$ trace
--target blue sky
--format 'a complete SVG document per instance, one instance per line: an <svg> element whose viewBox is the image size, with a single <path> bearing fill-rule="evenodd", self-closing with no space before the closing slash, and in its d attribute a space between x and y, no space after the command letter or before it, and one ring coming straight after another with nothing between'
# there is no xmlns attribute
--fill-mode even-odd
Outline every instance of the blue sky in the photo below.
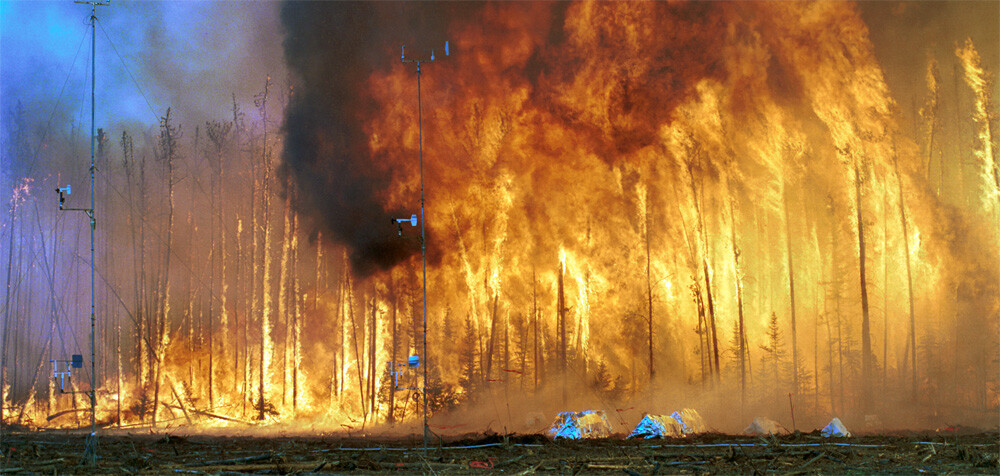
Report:
<svg viewBox="0 0 1000 476"><path fill-rule="evenodd" d="M192 125L214 119L227 119L231 106L231 95L235 93L245 109L252 106L253 95L261 90L268 74L279 88L287 82L281 52L282 31L276 2L112 1L110 6L97 8L97 125L115 130L124 123L154 124L169 106L180 122ZM89 126L90 7L69 1L0 0L0 111L7 112L19 99L32 117L48 118L65 82L58 119L67 123L81 120Z"/></svg>

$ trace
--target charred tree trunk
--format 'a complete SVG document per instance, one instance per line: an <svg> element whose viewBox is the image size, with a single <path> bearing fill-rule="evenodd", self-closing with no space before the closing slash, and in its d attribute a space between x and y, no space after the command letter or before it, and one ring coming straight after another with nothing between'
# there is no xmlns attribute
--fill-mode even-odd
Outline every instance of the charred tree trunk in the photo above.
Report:
<svg viewBox="0 0 1000 476"><path fill-rule="evenodd" d="M888 307L889 303L888 296L888 212L889 205L888 198L888 185L883 190L883 218L882 222L883 228L882 258L883 270L883 284L882 288L883 300L883 329L882 375L881 390L885 395L888 391L887 380L888 359L887 361L888 337ZM886 180L886 185L888 184L888 180Z"/></svg>
<svg viewBox="0 0 1000 476"><path fill-rule="evenodd" d="M965 138L968 131L962 126L965 124L962 113L962 98L960 94L960 81L956 80L961 76L959 64L957 61L953 67L953 72L956 79L954 83L953 93L954 97L954 109L955 115L954 119L955 131L955 148L954 155L958 170L955 174L957 178L956 190L950 195L954 195L959 196L958 207L966 207L968 204L968 197L966 192L965 177L965 160L969 143L961 138ZM943 184L946 183L947 176L945 173L946 169L942 156L941 161L941 176L940 181L944 189Z"/></svg>
<svg viewBox="0 0 1000 476"><path fill-rule="evenodd" d="M291 292L292 340L292 404L293 412L297 412L297 406L299 398L299 368L301 364L301 317L302 301L297 271L299 267L298 220L298 214L293 213L291 235L292 265Z"/></svg>
<svg viewBox="0 0 1000 476"><path fill-rule="evenodd" d="M368 372L368 382L369 412L374 423L376 415L376 370L376 345L378 333L377 330L377 292L373 285L372 296L372 305L371 320L368 328L369 339L367 364Z"/></svg>
<svg viewBox="0 0 1000 476"><path fill-rule="evenodd" d="M705 294L707 301L707 312L706 316L709 335L707 342L710 346L711 357L710 368L717 381L720 377L720 370L717 332L712 291L712 283L709 262L710 250L701 202L695 183L693 172L690 185L698 219L698 224L702 245L702 264L705 287Z"/></svg>
<svg viewBox="0 0 1000 476"><path fill-rule="evenodd" d="M193 389L197 388L195 380L195 366L197 363L194 357L195 353L196 338L194 318L196 295L194 291L194 278L195 274L194 269L194 246L188 246L188 254L187 259L191 266L188 273L187 306L185 313L183 325L183 334L186 334L187 346L187 353L189 357L187 365L188 369L187 382L188 386ZM192 211L189 207L187 218L188 234L187 238L189 243L193 243L195 227L193 223ZM193 195L193 186L191 194Z"/></svg>
<svg viewBox="0 0 1000 476"><path fill-rule="evenodd" d="M558 340L557 357L559 361L560 371L560 377L563 381L562 390L562 399L564 405L567 400L567 392L568 392L565 374L567 369L567 358L566 317L566 308L564 292L564 275L565 267L564 263L560 263L560 267L558 275L557 304L557 326Z"/></svg>
<svg viewBox="0 0 1000 476"><path fill-rule="evenodd" d="M174 183L173 176L174 168L173 164L175 153L176 139L176 130L170 123L170 111L169 107L161 122L161 146L163 150L167 170L168 204L167 227L163 269L162 288L160 299L160 306L162 310L158 316L157 334L155 356L156 357L153 406L152 411L152 425L156 427L159 402L159 390L161 381L163 354L169 343L168 328L167 322L170 315L170 269L173 239L174 211Z"/></svg>
<svg viewBox="0 0 1000 476"><path fill-rule="evenodd" d="M54 337L56 333L56 325L59 315L58 306L58 298L56 294L55 275L55 271L57 264L57 251L59 248L59 238L60 236L59 221L57 218L53 223L52 232L53 239L52 254L52 264L48 263L45 251L44 234L40 232L43 242L42 241L43 254L42 252L43 264L45 267L47 283L49 287L50 305L49 324L47 340L45 351L50 361L54 359ZM56 407L54 379L48 379L47 390L47 409L50 414L53 413ZM39 227L41 230L41 225L39 221Z"/></svg>
<svg viewBox="0 0 1000 476"><path fill-rule="evenodd" d="M691 284L689 288L698 313L698 320L696 331L699 338L699 357L701 374L701 381L704 386L706 379L707 350L708 346L706 330L707 329L703 301L697 276L698 270L694 240L690 235L682 209L680 197L675 182L671 182L673 192L679 220L682 228L687 259L687 263L691 270Z"/></svg>
<svg viewBox="0 0 1000 476"><path fill-rule="evenodd" d="M492 365L494 358L494 349L497 321L498 299L498 292L495 292L493 302L491 317L489 334L486 354L485 371L483 378L487 383L493 379L492 369Z"/></svg>
<svg viewBox="0 0 1000 476"><path fill-rule="evenodd" d="M398 343L397 313L398 305L398 301L395 291L394 276L390 273L389 280L389 298L391 302L390 319L390 333L391 337L390 350L390 356L391 368L395 371ZM395 423L395 414L394 416L396 387L394 377L390 375L389 397L388 401L387 422L391 424Z"/></svg>
<svg viewBox="0 0 1000 476"><path fill-rule="evenodd" d="M331 371L329 401L332 406L336 403L336 397L339 397L339 385L341 378L343 359L340 355L344 347L344 342L343 331L345 320L344 306L344 288L346 281L346 269L344 274L339 281L336 291L335 301L336 305L334 316L334 340L336 346L333 352L333 366Z"/></svg>
<svg viewBox="0 0 1000 476"><path fill-rule="evenodd" d="M744 407L746 398L747 364L748 356L747 341L744 320L744 315L743 292L740 259L740 250L737 243L736 234L736 221L733 203L731 199L729 208L730 216L732 253L733 260L737 298L738 314L737 329L738 333L737 338L738 343L737 347L740 370L741 402L741 415Z"/></svg>
<svg viewBox="0 0 1000 476"><path fill-rule="evenodd" d="M538 320L537 291L535 270L533 265L532 272L532 297L533 301L532 305L533 347L533 367L534 389L537 393L539 386L539 375L543 369L539 356L539 335L538 328L539 324Z"/></svg>
<svg viewBox="0 0 1000 476"><path fill-rule="evenodd" d="M826 317L828 338L830 351L830 400L832 410L836 413L843 413L843 371L844 367L842 330L840 308L840 285L837 265L839 257L837 249L836 230L836 219L834 215L833 199L828 197L829 202L827 207L830 226L830 237L829 252L830 258L828 278L827 284L832 288L828 293L827 301L833 301L833 311L831 312L828 306L824 306ZM837 336L835 340L837 348L835 353L833 349L833 336L835 330ZM834 354L838 365L834 366ZM836 318L836 322L831 321ZM835 325L836 329L831 328Z"/></svg>
<svg viewBox="0 0 1000 476"><path fill-rule="evenodd" d="M244 336L244 350L245 358L243 399L245 404L246 398L250 397L251 389L251 345L249 339L249 327L260 315L260 302L261 294L257 291L261 284L261 274L259 266L258 254L261 248L258 230L259 224L258 209L260 208L261 194L258 190L258 182L260 173L256 158L250 153L251 182L250 199L250 247L248 251L247 266L249 266L250 280L250 288L248 293L249 305L249 312L245 315L243 328ZM261 338L259 347L263 347L263 342ZM262 419L262 414L257 416Z"/></svg>
<svg viewBox="0 0 1000 476"><path fill-rule="evenodd" d="M897 194L903 241L904 249L904 254L907 279L908 304L909 318L909 345L911 368L911 398L916 401L918 394L917 368L915 334L915 315L909 237L908 227L904 199L901 182L903 177L899 174L898 159L894 152L893 162L894 170L897 180Z"/></svg>
<svg viewBox="0 0 1000 476"><path fill-rule="evenodd" d="M209 264L209 282L207 328L206 336L207 342L207 388L209 408L212 408L214 400L214 364L215 342L214 335L215 325L214 320L215 302L218 296L216 292L216 260L219 254L216 250L215 221L215 214L211 213L217 206L215 190L216 186L214 173L211 180L210 189L211 208L209 215Z"/></svg>
<svg viewBox="0 0 1000 476"><path fill-rule="evenodd" d="M358 333L364 330L359 331L353 305L353 289L352 282L348 281L346 290L347 294L348 315L351 321L353 347L356 363L355 367L358 380L358 389L360 400L360 405L364 418L367 418L366 405L366 398L363 373L362 368L364 359L358 340ZM364 314L364 308L361 313ZM362 308L364 307L362 302Z"/></svg>
<svg viewBox="0 0 1000 476"><path fill-rule="evenodd" d="M650 246L650 214L648 208L648 191L644 201L646 204L644 217L646 266L647 304L647 321L648 355L648 369L650 385L652 385L655 376L654 363L654 349L652 297L651 261Z"/></svg>
<svg viewBox="0 0 1000 476"><path fill-rule="evenodd" d="M925 127L927 136L926 151L927 160L925 168L925 176L930 180L930 171L933 155L935 134L937 130L937 119L939 104L939 75L936 60L931 59L928 64L926 75L928 90L928 96L926 97L924 106L919 111L920 116L926 121ZM943 176L942 174L938 190L938 196L943 192ZM943 173L943 162L938 165Z"/></svg>
<svg viewBox="0 0 1000 476"><path fill-rule="evenodd" d="M6 416L4 410L7 405L7 358L9 346L9 325L11 317L11 292L13 288L12 281L12 271L14 267L14 244L16 233L16 211L19 198L15 193L11 200L8 250L4 312L2 336L0 334L0 340L3 344L3 348L0 354L0 431L5 421Z"/></svg>
<svg viewBox="0 0 1000 476"><path fill-rule="evenodd" d="M279 266L278 289L278 305L277 316L282 322L283 333L282 346L282 379L282 404L286 404L286 397L289 397L289 386L290 333L290 325L288 299L288 285L290 277L290 273L288 269L291 251L290 231L291 227L291 193L286 193L281 234L283 238L281 244L282 251Z"/></svg>
<svg viewBox="0 0 1000 476"><path fill-rule="evenodd" d="M228 311L228 291L226 241L226 224L223 218L224 191L225 183L222 164L223 160L223 151L233 123L209 122L206 126L206 131L215 148L214 173L214 179L215 183L212 207L215 211L215 221L218 225L218 242L212 245L218 249L218 257L220 265L219 308L219 327L224 334L229 332ZM210 309L209 328L210 349L209 354L209 408L214 408L215 367L214 363L215 343L214 336L213 317ZM225 362L229 357L226 347L226 339L219 339L219 354ZM213 233L213 242L216 235ZM213 263L213 274L215 268Z"/></svg>
<svg viewBox="0 0 1000 476"><path fill-rule="evenodd" d="M862 181L858 164L855 164L854 170L855 180L855 195L858 241L859 245L859 260L862 315L862 373L861 408L866 411L869 407L871 396L872 355L869 322L869 308L866 275L866 251L864 235L864 227L862 215Z"/></svg>
<svg viewBox="0 0 1000 476"><path fill-rule="evenodd" d="M796 393L800 390L798 377L799 373L798 361L795 295L794 273L791 240L790 220L788 206L788 196L787 183L783 189L783 203L786 240L786 253L788 272L790 307L791 335L792 347L793 387Z"/></svg>
<svg viewBox="0 0 1000 476"><path fill-rule="evenodd" d="M241 365L241 361L246 360L246 346L241 347L241 333L247 319L247 309L246 305L244 280L236 279L236 291L237 301L234 315L232 344L233 352L233 391L238 393L241 382L244 386L241 399L245 401L246 385L245 373L246 365ZM236 243L237 248L236 255L236 272L237 276L243 275L244 245L243 223L241 218L237 218ZM241 315L243 319L243 325L241 325ZM242 339L245 343L245 333Z"/></svg>
<svg viewBox="0 0 1000 476"><path fill-rule="evenodd" d="M504 317L504 338L503 361L503 366L500 368L503 373L510 369L509 360L509 331L510 327L509 314ZM503 379L504 383L505 393L508 388L508 379L505 373L500 375L505 375Z"/></svg>
<svg viewBox="0 0 1000 476"><path fill-rule="evenodd" d="M271 330L273 318L272 270L270 209L271 162L267 147L267 102L270 83L269 75L265 82L264 90L259 102L263 126L263 180L261 220L264 231L262 257L264 266L261 287L263 299L263 310L261 314L260 339L259 382L259 398L258 419L263 421L265 410L265 381L269 380L271 371L271 361L273 354L273 339L271 335Z"/></svg>
<svg viewBox="0 0 1000 476"><path fill-rule="evenodd" d="M135 215L137 209L140 214L144 213L144 206L145 186L140 179L139 190L140 196L137 204L134 195L134 187L133 180L136 164L134 158L133 138L127 133L123 131L120 144L122 149L122 163L126 176L126 191L129 202L137 205L129 208L128 219L131 239L134 293L136 344L134 360L136 367L136 384L141 388L144 384L146 355L144 335L145 331L146 307L143 293L145 280L145 271L143 263L144 250L142 244L137 242L137 238L142 235L141 231L145 220L138 220ZM55 304L53 300L53 316L55 316ZM52 265L55 266L55 254ZM141 173L142 179L145 173ZM140 231L137 234L137 226ZM140 170L145 168L141 165Z"/></svg>
<svg viewBox="0 0 1000 476"><path fill-rule="evenodd" d="M318 298L321 288L322 290L321 283L322 283L321 276L323 256L322 250L323 246L323 238L322 231L317 232L316 247L316 259L315 274L313 300L312 307L315 312L318 308Z"/></svg>

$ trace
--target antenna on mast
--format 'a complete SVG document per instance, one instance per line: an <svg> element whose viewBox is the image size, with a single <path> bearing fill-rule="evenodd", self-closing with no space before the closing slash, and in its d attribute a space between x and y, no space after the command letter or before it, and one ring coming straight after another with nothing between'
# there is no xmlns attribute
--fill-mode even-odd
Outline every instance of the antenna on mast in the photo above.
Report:
<svg viewBox="0 0 1000 476"><path fill-rule="evenodd" d="M416 214L411 215L410 219L394 219L400 236L402 232L402 223L408 222L415 227L419 221L421 227L420 242L421 246L423 301L423 376L421 389L423 404L423 445L425 453L428 448L428 402L427 397L429 360L427 349L427 288L425 210L423 159L422 121L421 90L421 64L433 62L435 58L433 49L431 49L429 59L407 59L405 53L405 44L401 49L401 63L412 63L416 64L417 82L418 136L420 186L420 214L419 219ZM445 54L449 56L449 44L446 40L445 47Z"/></svg>
<svg viewBox="0 0 1000 476"><path fill-rule="evenodd" d="M91 9L90 21L92 42L91 61L91 142L90 181L91 196L90 207L86 209L74 209L85 212L90 219L91 237L91 311L90 318L91 330L90 335L91 357L90 367L91 387L89 392L91 411L91 431L86 440L84 459L89 466L96 467L97 439L96 414L96 354L95 333L96 327L95 302L96 298L95 285L95 234L96 228L95 205L95 149L96 145L95 118L95 96L96 80L95 76L96 62L95 58L96 48L96 6L110 6L110 0L100 1L90 1L76 0L75 3L90 5ZM62 207L63 197L62 191L57 190L60 194L60 210L74 210ZM69 193L70 189L67 185L65 192ZM82 360L73 360L82 364Z"/></svg>

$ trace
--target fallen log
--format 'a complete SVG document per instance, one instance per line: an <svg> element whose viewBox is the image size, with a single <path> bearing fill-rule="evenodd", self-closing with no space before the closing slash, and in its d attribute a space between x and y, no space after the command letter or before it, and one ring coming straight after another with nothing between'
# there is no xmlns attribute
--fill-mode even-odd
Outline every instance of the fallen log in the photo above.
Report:
<svg viewBox="0 0 1000 476"><path fill-rule="evenodd" d="M253 423L233 418L220 415L205 411L194 409L187 409L187 412L193 413L221 420L248 425L253 425ZM164 403L163 406L170 408L181 409L181 407L174 405Z"/></svg>
<svg viewBox="0 0 1000 476"><path fill-rule="evenodd" d="M47 421L51 421L54 419L67 414L71 414L81 412L88 412L91 410L88 408L80 408L78 409L71 409L58 412L47 416Z"/></svg>
<svg viewBox="0 0 1000 476"><path fill-rule="evenodd" d="M613 470L620 469L624 470L630 467L632 465L626 464L620 464L616 465L610 464L585 464L585 469L592 469Z"/></svg>
<svg viewBox="0 0 1000 476"><path fill-rule="evenodd" d="M258 455L224 460L206 461L186 463L186 466L204 466L227 465L232 465L249 463L269 460L275 456L269 453L268 454Z"/></svg>

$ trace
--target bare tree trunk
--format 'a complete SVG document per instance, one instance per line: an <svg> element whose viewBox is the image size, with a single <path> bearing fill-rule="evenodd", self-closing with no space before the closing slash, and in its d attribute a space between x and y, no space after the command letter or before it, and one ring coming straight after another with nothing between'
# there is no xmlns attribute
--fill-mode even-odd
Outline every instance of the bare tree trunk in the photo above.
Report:
<svg viewBox="0 0 1000 476"><path fill-rule="evenodd" d="M176 131L170 123L170 111L169 107L161 124L161 147L163 147L167 170L168 202L167 228L163 270L162 287L160 302L161 311L158 316L157 334L155 356L156 357L152 422L155 428L157 421L157 412L159 404L159 391L162 373L162 362L165 349L169 346L168 323L170 312L170 269L173 239L174 213L174 169L173 162L175 153L176 137Z"/></svg>
<svg viewBox="0 0 1000 476"><path fill-rule="evenodd" d="M122 381L122 365L121 356L122 352L121 339L121 326L120 322L116 322L115 345L116 375L116 424L120 429L122 421L121 408L122 397L121 393Z"/></svg>
<svg viewBox="0 0 1000 476"><path fill-rule="evenodd" d="M871 393L872 357L869 321L869 308L866 277L866 252L862 214L862 202L861 197L862 181L858 164L855 164L854 170L855 174L855 195L858 239L859 245L859 258L862 316L862 384L861 407L863 411L867 411L870 407Z"/></svg>
<svg viewBox="0 0 1000 476"><path fill-rule="evenodd" d="M838 257L836 242L836 225L832 198L828 207L830 226L830 243L829 247L830 261L830 268L827 281L832 289L829 293L829 299L834 301L834 312L830 312L825 304L824 308L826 317L827 330L830 352L830 395L831 409L836 413L841 413L843 409L843 346L840 307L840 299L839 280L837 267ZM832 320L836 317L837 349L835 353L832 348L833 338ZM837 365L835 368L833 354L836 354Z"/></svg>
<svg viewBox="0 0 1000 476"><path fill-rule="evenodd" d="M16 234L16 212L19 199L15 191L15 195L11 198L8 253L7 265L3 327L0 339L4 346L0 354L0 431L4 425L6 416L4 410L7 405L7 357L9 349L9 327L11 312L11 292L13 288L12 281L12 271L14 267L13 256L14 243Z"/></svg>
<svg viewBox="0 0 1000 476"><path fill-rule="evenodd" d="M397 313L398 305L398 300L396 295L394 275L390 272L389 281L388 297L391 302L390 319L390 333L391 337L390 352L390 359L392 371L397 371L396 367L398 343ZM395 423L395 417L394 413L395 405L395 396L396 388L394 376L390 375L389 399L388 401L387 422L391 424Z"/></svg>
<svg viewBox="0 0 1000 476"><path fill-rule="evenodd" d="M813 328L814 332L813 347L814 352L813 367L813 382L814 386L813 395L813 408L814 414L819 414L819 408L820 382L818 364L820 351L818 335L819 333L819 314L817 310L814 316L814 324ZM819 309L818 304L816 309Z"/></svg>
<svg viewBox="0 0 1000 476"><path fill-rule="evenodd" d="M242 392L245 404L246 398L250 396L250 385L251 363L249 334L248 330L251 322L259 317L261 293L258 293L258 289L261 285L261 274L257 257L261 248L258 230L258 210L261 200L261 193L258 189L258 183L259 167L255 158L251 152L249 160L251 169L250 212L250 246L248 253L247 264L250 268L249 311L244 318L244 343L246 360L244 371L244 391ZM258 418L262 418L262 406L259 410ZM263 347L263 334L260 341L260 347ZM261 406L264 398L261 398Z"/></svg>
<svg viewBox="0 0 1000 476"><path fill-rule="evenodd" d="M339 358L344 346L344 338L342 333L344 326L344 295L347 272L345 267L344 273L338 284L336 291L336 308L334 316L334 340L336 344L333 354L333 366L331 372L329 401L332 406L335 402L335 397L339 397L339 381L341 376L343 359Z"/></svg>
<svg viewBox="0 0 1000 476"><path fill-rule="evenodd" d="M141 197L135 207L130 205L127 217L129 223L132 253L132 259L136 336L136 346L134 360L137 367L135 375L137 379L136 383L141 387L144 383L146 354L144 346L145 318L145 299L143 292L145 279L144 268L141 264L144 254L137 242L137 226L141 231L144 221L136 218L135 212L138 208L140 214L144 212L144 201ZM133 178L136 165L134 158L134 151L132 138L127 132L123 131L120 144L122 149L122 162L126 177L126 191L129 203L135 203ZM144 184L140 183L140 193L143 197L145 193ZM55 316L55 303L53 299L53 316Z"/></svg>
<svg viewBox="0 0 1000 476"><path fill-rule="evenodd" d="M691 277L692 283L690 287L692 297L698 313L698 320L696 331L699 338L699 358L701 382L704 386L706 379L707 352L708 344L706 331L707 325L704 312L704 306L699 283L697 277L698 272L695 254L694 241L691 237L681 207L680 195L677 190L676 182L671 181L672 189L679 219L683 233L687 262L691 270Z"/></svg>
<svg viewBox="0 0 1000 476"><path fill-rule="evenodd" d="M264 419L266 393L265 388L265 381L269 380L272 372L271 363L273 355L273 338L271 334L273 315L271 237L272 230L269 207L270 202L271 162L267 147L267 102L270 83L269 75L266 80L264 90L259 103L262 116L263 130L263 182L261 219L264 233L262 254L263 264L262 290L263 308L261 315L260 339L259 384L259 398L258 419Z"/></svg>
<svg viewBox="0 0 1000 476"><path fill-rule="evenodd" d="M492 309L488 342L486 354L486 359L485 372L483 379L488 382L493 378L492 369L492 365L494 358L494 348L497 320L498 292L495 292Z"/></svg>
<svg viewBox="0 0 1000 476"><path fill-rule="evenodd" d="M369 414L371 415L373 424L377 416L375 403L376 399L376 345L378 332L377 331L377 290L373 284L372 295L372 306L371 319L368 331L369 336L368 343L368 382Z"/></svg>
<svg viewBox="0 0 1000 476"><path fill-rule="evenodd" d="M246 379L245 374L241 373L247 367L244 365L240 365L241 359L246 360L246 345L241 350L240 343L240 335L243 327L240 321L240 316L243 316L244 324L247 319L247 315L244 280L236 279L236 294L237 298L236 311L234 314L232 346L233 350L233 392L238 392L242 380L244 391L239 393L244 394L243 399L245 400L245 388ZM242 228L242 219L237 218L236 245L237 245L236 260L235 259L237 276L242 275L243 265L243 260L244 236Z"/></svg>
<svg viewBox="0 0 1000 476"><path fill-rule="evenodd" d="M315 278L313 298L313 309L314 311L318 309L318 296L321 290L321 275L323 256L322 250L323 246L323 238L322 231L317 232L316 249L316 255Z"/></svg>
<svg viewBox="0 0 1000 476"><path fill-rule="evenodd" d="M936 60L932 58L928 64L926 74L928 93L924 106L920 109L919 114L926 122L927 145L926 143L927 162L925 168L925 175L930 181L930 168L933 156L935 134L937 129L937 116L939 104L939 75ZM943 192L943 175L942 180L939 184L938 196ZM940 166L943 174L943 162Z"/></svg>
<svg viewBox="0 0 1000 476"><path fill-rule="evenodd" d="M738 317L737 325L738 331L737 339L738 341L738 358L740 369L741 401L741 416L745 406L746 396L746 390L747 370L746 365L748 358L747 340L744 322L744 311L742 281L740 261L740 255L741 253L736 240L736 221L733 203L735 199L730 199L730 203L729 210L730 214L731 236L732 252L737 295Z"/></svg>
<svg viewBox="0 0 1000 476"><path fill-rule="evenodd" d="M43 240L42 245L43 251L42 255L47 283L49 287L50 305L49 327L47 337L46 352L50 361L54 359L53 344L56 331L56 324L58 320L58 299L56 294L55 277L55 273L59 244L60 231L58 217L53 221L52 232L53 241L52 252L52 261L51 266L47 260L47 255L44 251L45 246L44 239L44 233L41 232L41 224L39 219L40 236ZM57 405L55 399L56 395L54 383L54 379L48 379L47 390L47 409L50 414L53 413Z"/></svg>
<svg viewBox="0 0 1000 476"><path fill-rule="evenodd" d="M293 342L292 347L292 407L297 416L297 407L299 399L299 369L301 365L301 320L302 301L298 275L299 265L298 220L298 214L293 212L291 235L292 268L291 273L291 312L292 320L291 329Z"/></svg>
<svg viewBox="0 0 1000 476"><path fill-rule="evenodd" d="M702 243L702 263L705 286L705 293L707 300L707 320L708 330L710 334L710 348L711 354L710 367L717 381L720 377L720 370L718 344L716 324L714 314L714 302L712 294L712 286L709 262L710 250L704 218L698 191L696 187L693 172L691 172L691 178L690 185L695 207L696 214L698 218L698 226Z"/></svg>
<svg viewBox="0 0 1000 476"><path fill-rule="evenodd" d="M910 327L909 332L909 344L911 367L911 397L915 402L918 396L916 348L915 339L915 315L910 250L908 227L903 193L901 184L902 178L899 173L898 160L894 150L893 162L894 170L897 180L897 193L898 203L903 239L905 262L907 277L908 306Z"/></svg>
<svg viewBox="0 0 1000 476"><path fill-rule="evenodd" d="M519 389L523 394L525 387L525 377L527 368L526 365L528 350L527 348L529 325L525 319L519 318L519 349L520 353L519 378Z"/></svg>
<svg viewBox="0 0 1000 476"><path fill-rule="evenodd" d="M358 379L358 388L360 399L360 407L363 413L363 417L367 419L366 404L365 406L366 399L363 373L362 368L364 359L359 346L358 339L359 330L356 321L353 303L353 287L350 281L347 284L347 293L348 314L351 320L353 346L356 363L356 372Z"/></svg>
<svg viewBox="0 0 1000 476"><path fill-rule="evenodd" d="M564 278L565 264L561 262L558 276L557 315L558 348L557 353L561 373L560 377L563 381L562 390L562 403L566 404L568 393L566 378L567 360L566 337L566 307L564 293Z"/></svg>
<svg viewBox="0 0 1000 476"><path fill-rule="evenodd" d="M647 309L647 327L648 349L648 362L649 384L653 385L654 375L655 377L654 356L653 314L652 307L652 291L651 268L650 237L650 214L648 208L648 202L649 198L647 190L646 196L643 201L644 205L644 235L646 258Z"/></svg>
<svg viewBox="0 0 1000 476"><path fill-rule="evenodd" d="M195 309L194 305L196 297L194 290L195 277L194 262L194 246L189 245L187 260L191 265L188 271L187 302L187 306L185 313L182 333L186 334L188 359L187 366L187 384L192 389L198 388L195 382L195 371L196 359L194 358L195 352L195 334L193 313ZM187 216L188 236L188 243L193 243L194 233L194 225L192 221L192 209L189 207ZM191 193L193 197L193 186Z"/></svg>
<svg viewBox="0 0 1000 476"><path fill-rule="evenodd" d="M532 297L533 301L532 305L533 337L533 368L534 385L533 389L537 392L539 387L539 375L543 369L539 357L539 335L538 328L539 324L538 319L537 294L536 278L534 264L532 265Z"/></svg>
<svg viewBox="0 0 1000 476"><path fill-rule="evenodd" d="M282 404L286 404L286 397L289 393L289 377L290 339L288 295L288 285L290 277L290 273L288 269L291 251L291 241L290 237L291 223L291 193L286 193L281 233L282 239L281 247L282 251L279 266L278 289L279 287L277 317L283 321L284 337L282 347Z"/></svg>
<svg viewBox="0 0 1000 476"><path fill-rule="evenodd" d="M788 206L788 192L786 183L783 188L783 203L786 238L786 253L788 272L790 307L791 335L792 347L793 387L795 392L799 392L799 371L798 362L796 316L794 275L793 259L791 241L790 220Z"/></svg>
<svg viewBox="0 0 1000 476"><path fill-rule="evenodd" d="M215 183L212 208L216 211L215 221L218 225L219 233L217 246L220 265L219 314L219 327L223 333L229 332L228 305L228 293L226 239L226 225L223 211L225 182L222 163L223 159L223 151L232 123L207 123L207 132L216 147L215 168ZM215 346L213 320L212 311L210 307L209 326L209 336L210 342L209 349L209 408L214 408L215 367L214 362ZM226 348L227 344L225 339L219 339L219 354L224 361L230 356ZM213 278L215 266L212 264ZM215 236L213 231L213 241Z"/></svg>
<svg viewBox="0 0 1000 476"><path fill-rule="evenodd" d="M501 368L501 372L505 372L510 369L509 350L509 330L510 326L509 317L509 313L504 316L504 337L503 360L503 365ZM505 396L509 386L508 383L509 379L506 374L501 374L503 377Z"/></svg>
<svg viewBox="0 0 1000 476"><path fill-rule="evenodd" d="M241 375L241 370L246 370L246 365L241 365L241 358L246 359L246 344L241 350L240 345L241 324L240 315L246 323L248 314L244 279L237 279L235 283L234 304L231 345L232 349L232 361L233 365L232 390L235 393L239 391L240 381L244 383L244 391L240 392L242 401L245 402L246 386L246 377ZM236 218L236 226L235 239L237 247L235 261L235 276L246 276L242 272L244 268L244 246L243 221L239 215L241 207L237 207L234 211ZM240 158L239 147L245 124L242 119L242 114L234 94L232 94L232 113L233 143L236 147L235 157ZM223 167L220 154L218 164L218 172L220 183L220 195L224 189ZM250 193L253 198L255 174L251 173L250 184ZM223 279L224 285L224 295L227 284L224 259ZM222 238L222 247L226 246L224 233ZM224 303L223 308L224 312L228 312L228 308ZM253 172L253 160L251 159L251 172ZM251 216L253 210L251 197ZM220 204L220 215L223 210Z"/></svg>
<svg viewBox="0 0 1000 476"><path fill-rule="evenodd" d="M955 113L954 123L956 133L954 157L958 169L956 173L958 181L956 189L951 195L959 196L958 207L966 207L968 204L968 198L965 183L965 160L967 153L967 148L970 144L962 139L967 137L967 132L963 126L965 123L962 112L962 100L959 90L960 82L956 79L953 90L954 95ZM941 159L941 175L942 191L947 177L945 173L947 169L944 165L943 156ZM959 71L959 63L955 63L953 67L954 78L960 78L961 73Z"/></svg>
<svg viewBox="0 0 1000 476"><path fill-rule="evenodd" d="M883 244L882 248L883 280L882 295L883 293L883 332L882 375L881 389L884 395L888 395L887 377L888 359L887 361L888 335L888 248L888 187L883 188ZM886 179L886 185L889 183Z"/></svg>

